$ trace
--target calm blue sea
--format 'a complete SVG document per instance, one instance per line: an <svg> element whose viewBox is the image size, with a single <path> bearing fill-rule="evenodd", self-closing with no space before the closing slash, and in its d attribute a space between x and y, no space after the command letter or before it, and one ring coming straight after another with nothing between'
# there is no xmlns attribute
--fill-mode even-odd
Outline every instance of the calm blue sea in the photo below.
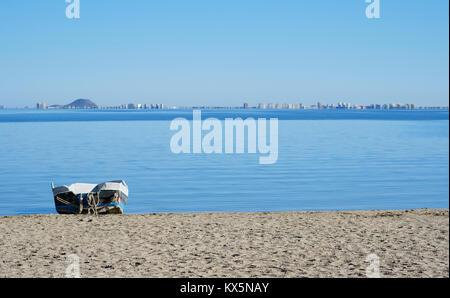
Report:
<svg viewBox="0 0 450 298"><path fill-rule="evenodd" d="M77 182L98 183L108 180L124 179L129 186L130 192L126 213L168 212L331 210L374 209L449 208L449 111L302 111L202 110L202 118L213 117L221 119L228 117L279 117L279 161L272 165L259 165L258 160L259 154L172 154L169 143L174 132L169 130L170 120L179 117L192 118L192 111L71 111L1 110L0 115L0 215L55 213L50 184L61 185Z"/></svg>

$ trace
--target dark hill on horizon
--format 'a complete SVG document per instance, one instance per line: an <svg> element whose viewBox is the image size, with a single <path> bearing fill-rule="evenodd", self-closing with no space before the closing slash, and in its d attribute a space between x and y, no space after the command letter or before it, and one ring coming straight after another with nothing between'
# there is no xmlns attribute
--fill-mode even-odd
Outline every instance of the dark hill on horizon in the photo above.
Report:
<svg viewBox="0 0 450 298"><path fill-rule="evenodd" d="M83 109L95 109L99 107L95 104L95 103L88 99L77 99L71 103L64 106L64 108L68 108Z"/></svg>

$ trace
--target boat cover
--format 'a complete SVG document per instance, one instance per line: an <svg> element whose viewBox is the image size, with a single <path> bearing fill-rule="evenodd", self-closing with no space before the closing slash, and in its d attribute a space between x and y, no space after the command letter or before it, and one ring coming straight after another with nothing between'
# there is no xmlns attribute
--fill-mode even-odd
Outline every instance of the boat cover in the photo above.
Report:
<svg viewBox="0 0 450 298"><path fill-rule="evenodd" d="M98 184L75 183L69 186L65 186L67 185L52 188L54 196L63 193L71 192L76 195L80 194L84 194L93 192L95 193L100 191L113 190L119 190L128 197L128 187L124 180L118 180L116 181L111 181Z"/></svg>

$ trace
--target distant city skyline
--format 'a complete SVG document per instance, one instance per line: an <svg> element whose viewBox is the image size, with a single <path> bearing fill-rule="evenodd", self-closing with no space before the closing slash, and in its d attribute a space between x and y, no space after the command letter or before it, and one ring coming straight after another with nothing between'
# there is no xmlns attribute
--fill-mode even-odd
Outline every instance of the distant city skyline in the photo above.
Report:
<svg viewBox="0 0 450 298"><path fill-rule="evenodd" d="M45 102L49 105L63 103L75 98L90 98L101 106L114 106L129 102L142 103L158 102L170 106L240 106L244 101L253 107L262 102L315 104L319 101L328 105L340 100L361 105L376 103L408 103L420 106L449 106L449 4L448 0L424 1L381 1L381 19L368 19L365 14L367 4L364 0L344 1L313 1L287 0L282 2L247 0L208 1L204 0L186 1L81 1L81 19L67 19L65 14L66 4L64 0L52 1L0 1L0 106L10 107L23 106L35 107L36 102Z"/></svg>
<svg viewBox="0 0 450 298"><path fill-rule="evenodd" d="M450 105L420 105L412 103L392 102L380 102L367 104L363 104L339 100L333 103L330 103L318 101L312 104L300 102L290 102L282 101L262 102L260 101L256 104L250 104L247 102L241 103L241 105L226 105L221 104L217 105L201 105L195 104L177 105L173 105L161 103L137 102L130 102L113 105L99 105L94 108L105 109L167 109L204 107L209 108L245 108L272 109L307 109L315 107L327 109L328 108L341 108L344 106L347 108L362 107L360 108L370 107L374 108L378 106L386 108L413 107L410 109L421 108L448 108ZM77 108L75 107L71 107L70 104L50 103L43 101L38 101L33 104L21 106L17 105L11 106L0 104L0 109L23 108L52 109L64 109Z"/></svg>
<svg viewBox="0 0 450 298"><path fill-rule="evenodd" d="M100 106L88 99L78 99L68 104L63 104L49 105L45 102L36 102L36 109L40 110L53 109L94 109L103 110L107 109L114 110L150 110L185 109L234 109L287 110L308 109L323 110L329 109L364 110L394 110L398 109L405 110L438 109L448 109L448 106L421 106L409 103L404 104L400 103L387 103L383 104L379 103L373 103L369 105L362 105L341 101L331 104L326 104L319 102L313 105L305 105L302 103L260 103L254 106L244 102L241 106L213 105L201 105L181 106L167 105L160 103L154 103L150 104L146 103L130 103L111 106ZM1 105L0 109L5 109Z"/></svg>

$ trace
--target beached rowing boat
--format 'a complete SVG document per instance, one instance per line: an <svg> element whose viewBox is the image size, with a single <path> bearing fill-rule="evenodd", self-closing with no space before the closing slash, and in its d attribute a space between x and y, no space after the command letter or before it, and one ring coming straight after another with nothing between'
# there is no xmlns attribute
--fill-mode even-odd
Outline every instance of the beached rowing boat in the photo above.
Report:
<svg viewBox="0 0 450 298"><path fill-rule="evenodd" d="M55 203L56 211L61 214L87 214L91 213L96 214L122 214L128 197L128 187L125 181L112 181L99 184L94 184L76 183L69 186L65 186L54 187L52 182L52 189Z"/></svg>

